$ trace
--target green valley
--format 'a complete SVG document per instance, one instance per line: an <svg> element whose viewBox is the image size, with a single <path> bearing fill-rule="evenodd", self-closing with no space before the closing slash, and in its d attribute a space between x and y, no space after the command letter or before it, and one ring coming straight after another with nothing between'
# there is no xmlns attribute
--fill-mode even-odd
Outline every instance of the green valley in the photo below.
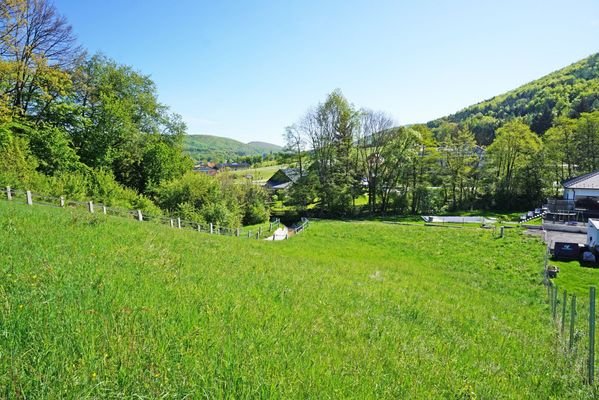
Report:
<svg viewBox="0 0 599 400"><path fill-rule="evenodd" d="M543 244L512 229L504 239L494 239L492 231L475 228L454 229L369 222L315 221L307 231L287 241L273 242L216 236L67 209L47 208L0 201L0 215L0 283L0 396L32 398L199 397L217 398L592 398L594 392L581 386L581 373L557 353L542 283Z"/></svg>

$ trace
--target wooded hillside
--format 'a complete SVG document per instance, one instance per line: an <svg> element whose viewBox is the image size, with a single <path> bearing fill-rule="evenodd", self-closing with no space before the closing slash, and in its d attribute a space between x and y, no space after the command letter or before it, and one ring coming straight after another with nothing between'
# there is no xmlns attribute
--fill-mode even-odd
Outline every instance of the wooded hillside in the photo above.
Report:
<svg viewBox="0 0 599 400"><path fill-rule="evenodd" d="M205 161L224 162L238 159L238 157L267 155L281 151L282 147L277 145L263 142L255 142L245 143L229 138L210 135L188 135L184 137L183 151L196 161Z"/></svg>
<svg viewBox="0 0 599 400"><path fill-rule="evenodd" d="M554 125L558 117L578 118L581 114L599 110L599 53L591 56L541 78L501 95L466 108L456 113L429 123L429 127L437 127L443 122L453 122L467 125L474 134L478 143L484 145L490 144L494 138L496 129L506 121L521 116L534 132L541 135Z"/></svg>

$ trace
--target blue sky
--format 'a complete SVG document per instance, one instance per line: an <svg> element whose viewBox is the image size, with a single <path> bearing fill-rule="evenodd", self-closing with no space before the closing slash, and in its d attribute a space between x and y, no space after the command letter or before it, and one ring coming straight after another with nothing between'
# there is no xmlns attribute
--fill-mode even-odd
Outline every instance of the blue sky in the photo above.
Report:
<svg viewBox="0 0 599 400"><path fill-rule="evenodd" d="M330 91L339 88L355 106L387 111L400 124L423 122L451 113L471 104L504 92L599 51L599 0L559 1L555 0L455 1L352 0L254 1L128 0L83 1L79 0L54 0L56 7L71 23L81 44L92 53L99 52L151 76L157 85L161 101L183 116L189 132L226 136L246 142L254 139L281 144L284 127L293 123L311 106L323 100Z"/></svg>

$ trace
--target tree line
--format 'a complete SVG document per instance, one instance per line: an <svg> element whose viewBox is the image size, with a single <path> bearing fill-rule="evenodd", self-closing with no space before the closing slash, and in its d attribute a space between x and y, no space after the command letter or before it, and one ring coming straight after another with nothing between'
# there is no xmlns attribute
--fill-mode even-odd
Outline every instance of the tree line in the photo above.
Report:
<svg viewBox="0 0 599 400"><path fill-rule="evenodd" d="M432 127L426 125L396 126L392 118L383 112L355 107L336 89L321 103L311 108L294 124L287 128L284 136L288 153L294 155L295 163L302 176L290 192L289 203L303 210L314 204L320 213L333 216L351 215L364 209L371 214L408 213L425 213L467 209L523 210L537 207L550 195L559 195L560 182L569 177L599 169L599 112L581 113L574 118L558 117L544 135L535 134L524 117L514 117L494 127L491 143L481 143L468 123L458 123L445 120ZM366 206L359 206L360 200L366 198Z"/></svg>
<svg viewBox="0 0 599 400"><path fill-rule="evenodd" d="M46 192L61 191L72 198L93 197L106 203L139 208L159 213L164 210L219 224L251 223L268 218L268 211L263 200L264 195L253 188L233 187L226 176L219 179L199 179L191 176L192 160L181 151L186 127L180 116L158 101L156 85L150 78L129 66L123 65L101 54L89 55L77 42L70 25L48 0L3 0L0 4L0 181L6 185L22 186ZM186 185L193 179L206 190L200 197L191 198L190 193L184 194Z"/></svg>

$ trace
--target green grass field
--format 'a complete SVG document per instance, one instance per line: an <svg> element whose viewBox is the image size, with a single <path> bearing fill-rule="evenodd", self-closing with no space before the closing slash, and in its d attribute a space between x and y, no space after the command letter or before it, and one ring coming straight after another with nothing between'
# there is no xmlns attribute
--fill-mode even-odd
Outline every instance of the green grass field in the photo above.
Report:
<svg viewBox="0 0 599 400"><path fill-rule="evenodd" d="M242 169L235 171L228 171L229 174L239 179L244 178L249 175L253 176L252 177L252 181L256 183L260 183L264 184L275 172L282 168L286 168L286 165L272 165L270 166L254 168Z"/></svg>
<svg viewBox="0 0 599 400"><path fill-rule="evenodd" d="M594 392L582 384L581 374L558 353L541 277L544 247L537 239L525 236L518 230L509 230L505 239L493 239L490 230L407 226L377 222L314 222L307 231L287 241L271 242L216 236L74 211L0 202L0 398L307 398L506 399L593 398Z"/></svg>

